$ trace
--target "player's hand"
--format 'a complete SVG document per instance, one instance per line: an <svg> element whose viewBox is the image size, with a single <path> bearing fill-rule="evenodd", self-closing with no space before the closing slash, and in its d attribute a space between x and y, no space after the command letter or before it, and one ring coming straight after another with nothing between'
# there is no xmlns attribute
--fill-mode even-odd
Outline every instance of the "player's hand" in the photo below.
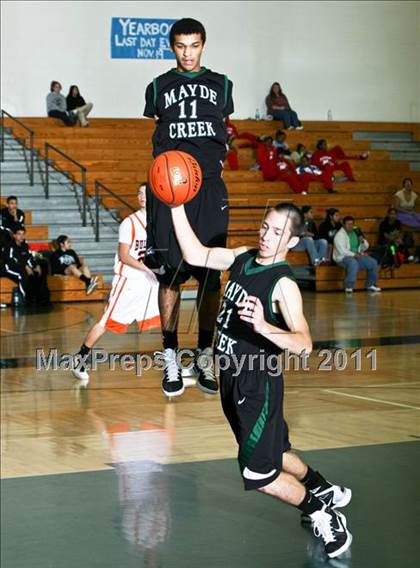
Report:
<svg viewBox="0 0 420 568"><path fill-rule="evenodd" d="M25 266L25 267L27 274L31 276L32 274L33 276L33 271L29 266Z"/></svg>
<svg viewBox="0 0 420 568"><path fill-rule="evenodd" d="M238 312L240 319L247 322L252 324L253 328L256 333L262 333L267 323L264 316L264 309L262 304L259 298L255 296L249 296L245 301L238 304L238 307L241 308Z"/></svg>

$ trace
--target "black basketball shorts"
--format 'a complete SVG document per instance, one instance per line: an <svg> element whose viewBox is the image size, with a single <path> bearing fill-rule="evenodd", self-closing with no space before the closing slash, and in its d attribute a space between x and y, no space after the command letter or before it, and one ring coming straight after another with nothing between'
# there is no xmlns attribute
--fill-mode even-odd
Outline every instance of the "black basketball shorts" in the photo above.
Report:
<svg viewBox="0 0 420 568"><path fill-rule="evenodd" d="M266 486L277 478L282 469L282 458L284 452L289 451L291 447L288 436L288 427L283 417L283 378L281 374L273 377L262 371L243 372L238 376L233 376L234 370L220 371L220 387L222 406L239 446L238 459L240 469L244 484L246 490L256 489Z"/></svg>
<svg viewBox="0 0 420 568"><path fill-rule="evenodd" d="M147 196L147 248L153 248L156 256L164 267L165 273L161 275L157 274L158 281L168 285L177 285L187 281L192 275L201 282L207 277L209 286L220 281L220 273L216 271L193 267L183 261L182 254L177 241L171 215L170 208L158 200L148 187ZM226 247L229 216L229 208L226 187L222 178L218 176L203 179L202 185L198 194L189 202L185 206L186 214L195 233L202 244L212 247Z"/></svg>

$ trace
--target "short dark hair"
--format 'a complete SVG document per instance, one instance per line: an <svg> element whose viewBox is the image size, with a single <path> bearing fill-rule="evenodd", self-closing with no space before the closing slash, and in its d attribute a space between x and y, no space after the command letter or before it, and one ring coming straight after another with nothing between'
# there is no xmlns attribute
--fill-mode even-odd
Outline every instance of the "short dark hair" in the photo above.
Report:
<svg viewBox="0 0 420 568"><path fill-rule="evenodd" d="M413 179L410 177L405 177L402 182L403 187L404 186L406 181L410 181L413 186L414 184Z"/></svg>
<svg viewBox="0 0 420 568"><path fill-rule="evenodd" d="M148 183L147 181L141 181L138 185L137 192L139 191L140 187L145 186L147 187Z"/></svg>
<svg viewBox="0 0 420 568"><path fill-rule="evenodd" d="M302 206L301 210L303 215L308 212L312 210L312 206L308 205L304 205L306 206Z"/></svg>
<svg viewBox="0 0 420 568"><path fill-rule="evenodd" d="M291 233L290 237L300 236L303 230L304 222L302 214L298 207L290 203L286 202L282 202L269 209L268 213L273 210L279 213L286 213L288 220L290 217L291 223L290 229Z"/></svg>
<svg viewBox="0 0 420 568"><path fill-rule="evenodd" d="M61 83L58 81L54 81L56 80L52 81L51 80L50 87L50 92L53 92L55 85L57 84L61 86Z"/></svg>
<svg viewBox="0 0 420 568"><path fill-rule="evenodd" d="M172 27L170 31L170 44L173 49L175 41L175 35L185 35L200 34L204 45L206 41L206 32L204 27L202 23L194 19L190 18L184 18L175 22Z"/></svg>
<svg viewBox="0 0 420 568"><path fill-rule="evenodd" d="M397 209L394 207L389 207L387 211L387 214L392 213L390 212L394 212L397 213Z"/></svg>
<svg viewBox="0 0 420 568"><path fill-rule="evenodd" d="M347 215L349 216L345 216L342 221L343 225L348 221L352 221L354 222L355 220L353 216Z"/></svg>
<svg viewBox="0 0 420 568"><path fill-rule="evenodd" d="M26 232L26 228L22 225L20 224L18 224L14 226L13 230L13 234L15 234L19 231L21 231Z"/></svg>
<svg viewBox="0 0 420 568"><path fill-rule="evenodd" d="M7 197L6 202L8 203L13 200L18 201L18 200L17 196L13 195L11 195Z"/></svg>
<svg viewBox="0 0 420 568"><path fill-rule="evenodd" d="M285 135L287 134L283 131L285 130L280 129L276 131L275 136L276 137L280 135Z"/></svg>
<svg viewBox="0 0 420 568"><path fill-rule="evenodd" d="M323 144L327 142L326 139L319 139L316 145L316 148L319 149L320 149L320 148Z"/></svg>

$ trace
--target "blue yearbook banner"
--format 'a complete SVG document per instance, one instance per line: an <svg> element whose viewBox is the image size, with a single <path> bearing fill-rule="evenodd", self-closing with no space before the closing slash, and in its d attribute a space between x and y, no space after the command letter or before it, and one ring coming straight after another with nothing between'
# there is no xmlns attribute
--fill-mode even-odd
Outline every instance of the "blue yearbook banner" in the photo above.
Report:
<svg viewBox="0 0 420 568"><path fill-rule="evenodd" d="M171 27L176 20L168 19L154 19L113 17L111 28L111 58L154 59L176 59L169 45L169 34Z"/></svg>

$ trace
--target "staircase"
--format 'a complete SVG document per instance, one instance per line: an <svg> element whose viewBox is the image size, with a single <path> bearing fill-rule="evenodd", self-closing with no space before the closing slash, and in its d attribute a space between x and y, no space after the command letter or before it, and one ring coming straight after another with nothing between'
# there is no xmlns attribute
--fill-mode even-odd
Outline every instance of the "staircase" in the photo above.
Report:
<svg viewBox="0 0 420 568"><path fill-rule="evenodd" d="M17 195L19 208L25 210L30 210L32 214L32 225L39 225L48 226L48 239L37 239L37 242L50 241L61 234L66 234L71 238L73 247L77 253L85 258L92 273L102 272L104 282L110 282L113 275L113 262L118 240L118 219L114 212L100 206L100 242L95 242L94 225L94 199L88 198L87 227L82 227L82 191L79 184L72 182L68 176L55 170L50 170L49 191L49 200L45 196L44 184L45 179L43 162L35 156L34 186L30 186L28 154L20 141L15 139L6 129L5 136L4 162L1 163L1 194L4 199L9 195Z"/></svg>
<svg viewBox="0 0 420 568"><path fill-rule="evenodd" d="M353 132L353 139L358 140L369 141L370 145L373 150L385 150L389 152L389 156L391 160L403 160L408 162L411 171L420 171L420 142L413 140L413 134L409 132L381 131L368 131L364 132Z"/></svg>

